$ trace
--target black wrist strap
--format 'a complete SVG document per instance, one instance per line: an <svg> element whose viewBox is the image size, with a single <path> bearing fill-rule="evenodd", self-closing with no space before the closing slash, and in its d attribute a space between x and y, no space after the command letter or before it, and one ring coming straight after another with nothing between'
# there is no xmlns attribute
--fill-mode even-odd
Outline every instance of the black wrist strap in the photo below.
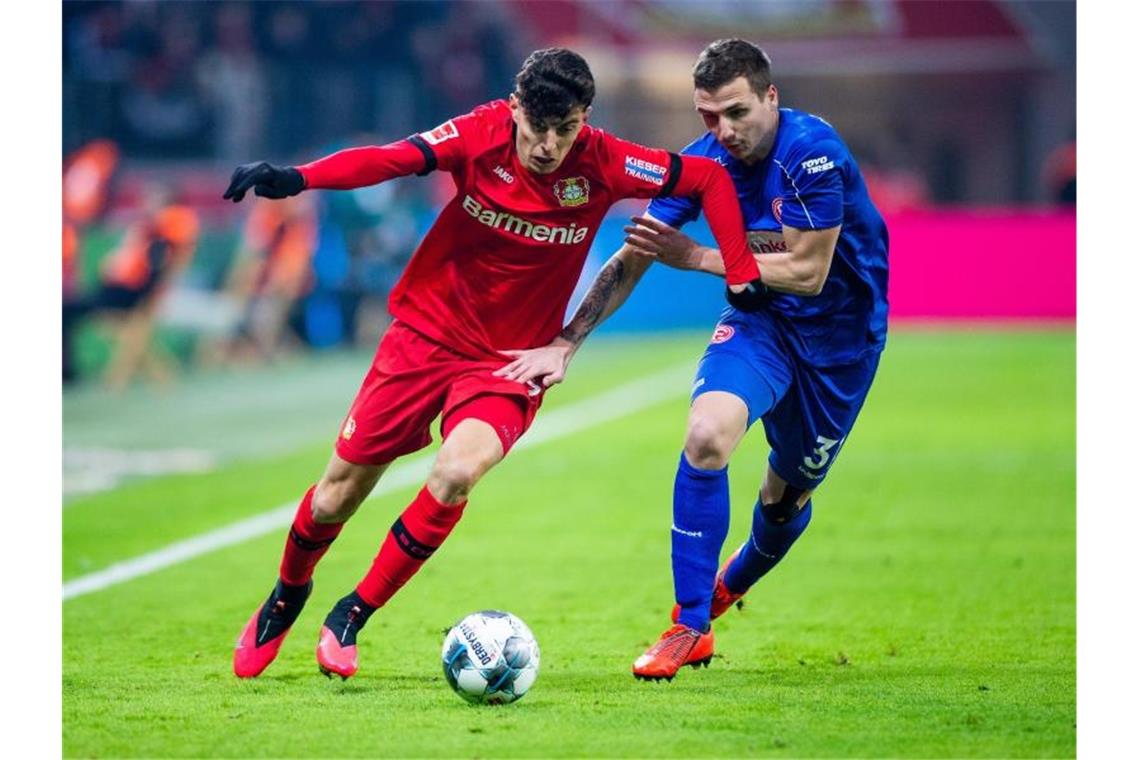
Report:
<svg viewBox="0 0 1140 760"><path fill-rule="evenodd" d="M729 304L740 311L751 312L758 311L771 301L772 293L763 283L759 277L747 283L746 289L738 293L726 286L725 297Z"/></svg>

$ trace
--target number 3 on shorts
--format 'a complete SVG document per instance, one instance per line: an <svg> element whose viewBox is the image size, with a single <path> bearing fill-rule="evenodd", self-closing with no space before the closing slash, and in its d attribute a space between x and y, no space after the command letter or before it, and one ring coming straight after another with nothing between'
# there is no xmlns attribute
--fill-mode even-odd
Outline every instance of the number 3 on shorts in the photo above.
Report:
<svg viewBox="0 0 1140 760"><path fill-rule="evenodd" d="M828 438L824 436L817 436L816 441L819 445L814 451L814 456L810 457L805 457L803 461L805 466L814 470L818 470L822 468L829 462L832 455L831 450L841 445L845 437L837 440Z"/></svg>

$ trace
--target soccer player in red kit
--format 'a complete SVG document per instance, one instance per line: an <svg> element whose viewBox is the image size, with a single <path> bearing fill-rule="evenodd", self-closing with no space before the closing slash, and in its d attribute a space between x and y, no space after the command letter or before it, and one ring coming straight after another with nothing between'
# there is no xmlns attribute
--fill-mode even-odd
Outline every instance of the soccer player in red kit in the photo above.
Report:
<svg viewBox="0 0 1140 760"><path fill-rule="evenodd" d="M595 87L587 62L568 49L547 49L534 52L519 71L511 98L485 104L434 129L388 145L349 149L299 167L277 167L264 162L238 166L224 197L238 203L250 189L261 197L282 198L309 189L349 189L440 169L451 173L457 190L416 251L390 297L391 327L387 330L347 416L324 474L303 496L287 538L275 588L242 630L233 658L238 677L256 677L271 663L311 591L313 568L394 459L427 446L431 421L442 415L442 443L424 487L393 524L365 577L327 613L315 653L322 672L347 678L357 671L356 637L370 615L396 593L444 541L462 515L473 486L502 458L530 425L541 403L544 384L518 382L496 375L510 360L510 351L545 346L560 333L565 310L605 211L619 199L679 195L699 197L727 263L730 302L749 302L758 295L759 271L747 247L739 205L728 173L711 160L678 155L620 140L586 123Z"/></svg>

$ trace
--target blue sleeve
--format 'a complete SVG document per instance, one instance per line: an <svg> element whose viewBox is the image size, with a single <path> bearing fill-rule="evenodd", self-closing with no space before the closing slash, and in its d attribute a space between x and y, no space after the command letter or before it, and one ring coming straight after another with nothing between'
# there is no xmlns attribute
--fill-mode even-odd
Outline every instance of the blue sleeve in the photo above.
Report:
<svg viewBox="0 0 1140 760"><path fill-rule="evenodd" d="M844 173L849 162L848 153L842 143L832 137L819 140L808 141L793 147L782 161L776 161L783 174L782 219L783 225L804 230L818 230L839 226L843 219Z"/></svg>
<svg viewBox="0 0 1140 760"><path fill-rule="evenodd" d="M697 198L690 196L657 197L652 201L647 209L647 213L656 219L675 228L679 229L684 225L697 219L701 212L701 205ZM702 136L685 146L680 152L683 155L699 156L708 157L707 150L708 136Z"/></svg>
<svg viewBox="0 0 1140 760"><path fill-rule="evenodd" d="M670 197L659 197L652 200L647 209L647 213L654 218L677 229L697 218L701 211L701 207L696 198L689 196L674 196Z"/></svg>

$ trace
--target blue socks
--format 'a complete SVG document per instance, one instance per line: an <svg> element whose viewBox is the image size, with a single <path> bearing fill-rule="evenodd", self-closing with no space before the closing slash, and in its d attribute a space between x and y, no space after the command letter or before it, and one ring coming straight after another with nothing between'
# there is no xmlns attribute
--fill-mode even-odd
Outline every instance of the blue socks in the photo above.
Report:
<svg viewBox="0 0 1140 760"><path fill-rule="evenodd" d="M727 467L717 470L703 470L691 465L682 452L677 471L674 488L672 539L672 567L676 600L681 607L678 622L700 631L706 630L709 624L710 609L720 550L728 534L730 507ZM725 575L725 584L732 593L744 593L781 560L811 522L812 505L810 500L788 520L780 524L766 516L759 501L754 508L752 529L737 558L728 568Z"/></svg>
<svg viewBox="0 0 1140 760"><path fill-rule="evenodd" d="M678 622L703 632L709 625L710 607L720 551L728 533L730 509L727 467L717 470L702 470L691 465L682 452L674 486L672 541L672 565L676 600L682 606Z"/></svg>
<svg viewBox="0 0 1140 760"><path fill-rule="evenodd" d="M807 527L811 517L811 499L787 522L777 524L766 518L759 502L755 505L752 530L739 555L728 568L725 575L725 585L732 593L742 593L747 590L778 563Z"/></svg>

